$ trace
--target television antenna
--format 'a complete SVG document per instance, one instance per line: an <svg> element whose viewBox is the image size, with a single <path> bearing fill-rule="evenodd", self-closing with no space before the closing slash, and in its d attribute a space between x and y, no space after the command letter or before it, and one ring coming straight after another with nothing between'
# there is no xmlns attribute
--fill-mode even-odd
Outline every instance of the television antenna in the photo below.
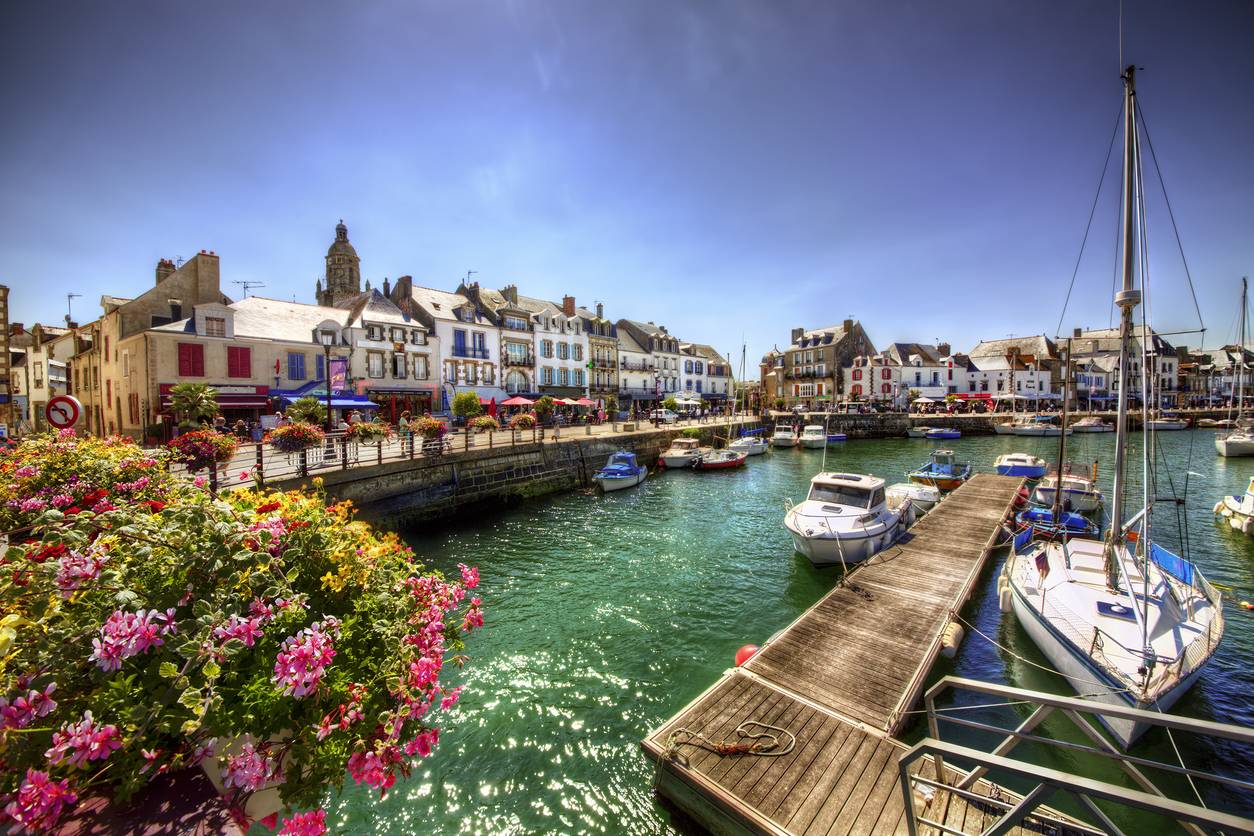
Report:
<svg viewBox="0 0 1254 836"><path fill-rule="evenodd" d="M243 290L245 297L247 297L251 288L264 287L266 283L246 280L235 280L233 283L241 286Z"/></svg>
<svg viewBox="0 0 1254 836"><path fill-rule="evenodd" d="M75 293L66 293L67 303L67 313L65 321L68 327L71 322L73 322L72 311L72 299L81 297L81 294Z"/></svg>

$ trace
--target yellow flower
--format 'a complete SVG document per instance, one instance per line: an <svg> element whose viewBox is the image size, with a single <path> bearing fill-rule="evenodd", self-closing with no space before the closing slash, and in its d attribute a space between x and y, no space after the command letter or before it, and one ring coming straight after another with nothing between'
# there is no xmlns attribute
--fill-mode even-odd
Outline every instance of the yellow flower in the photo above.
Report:
<svg viewBox="0 0 1254 836"><path fill-rule="evenodd" d="M17 628L29 624L17 614L7 614L0 621L0 657L6 656L8 652L17 636Z"/></svg>

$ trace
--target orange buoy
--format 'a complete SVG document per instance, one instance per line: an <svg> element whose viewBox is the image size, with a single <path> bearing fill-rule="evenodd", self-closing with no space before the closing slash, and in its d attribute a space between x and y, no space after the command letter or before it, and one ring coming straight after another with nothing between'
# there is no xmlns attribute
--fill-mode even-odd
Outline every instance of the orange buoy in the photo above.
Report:
<svg viewBox="0 0 1254 836"><path fill-rule="evenodd" d="M1240 604L1241 607L1247 610L1254 610L1254 604L1249 601L1241 601ZM739 660L739 654L736 658ZM738 660L737 664L739 664Z"/></svg>
<svg viewBox="0 0 1254 836"><path fill-rule="evenodd" d="M757 645L750 644L742 647L738 650L735 656L735 663L737 667L742 666L754 656L760 649Z"/></svg>

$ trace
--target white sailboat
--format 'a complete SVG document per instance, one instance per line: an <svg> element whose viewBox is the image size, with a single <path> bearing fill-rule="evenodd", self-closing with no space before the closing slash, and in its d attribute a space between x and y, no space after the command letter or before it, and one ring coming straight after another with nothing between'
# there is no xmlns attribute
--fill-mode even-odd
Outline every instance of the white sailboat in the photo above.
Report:
<svg viewBox="0 0 1254 836"><path fill-rule="evenodd" d="M1077 538L1033 542L1030 529L1017 536L999 583L1003 607L1012 608L1018 621L1051 663L1081 696L1106 703L1167 711L1191 685L1214 653L1224 632L1220 595L1196 567L1151 541L1151 432L1145 435L1144 509L1127 519L1123 513L1127 488L1128 387L1133 310L1141 303L1141 290L1135 287L1136 265L1141 256L1141 183L1133 66L1125 72L1125 128L1122 259L1123 285L1115 300L1120 310L1120 354L1111 527L1105 540ZM1130 746L1144 730L1144 725L1127 720L1102 718L1121 746Z"/></svg>
<svg viewBox="0 0 1254 836"><path fill-rule="evenodd" d="M1240 457L1254 455L1254 430L1243 425L1242 421L1244 408L1244 383L1246 376L1245 349L1246 337L1247 279L1243 277L1239 337L1237 349L1238 356L1236 368L1237 383L1236 390L1236 398L1237 410L1235 420L1235 429L1225 433L1218 433L1214 440L1216 451L1222 457Z"/></svg>

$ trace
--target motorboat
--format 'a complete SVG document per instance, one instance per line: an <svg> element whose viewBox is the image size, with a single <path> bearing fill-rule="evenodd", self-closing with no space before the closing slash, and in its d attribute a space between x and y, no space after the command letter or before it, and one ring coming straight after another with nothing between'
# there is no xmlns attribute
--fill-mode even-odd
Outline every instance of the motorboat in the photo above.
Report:
<svg viewBox="0 0 1254 836"><path fill-rule="evenodd" d="M920 484L930 485L941 490L954 490L966 481L971 476L971 467L969 463L958 463L953 450L934 450L928 462L908 474L910 481Z"/></svg>
<svg viewBox="0 0 1254 836"><path fill-rule="evenodd" d="M1049 537L1065 536L1070 537L1097 537L1101 534L1098 525L1078 512L1062 511L1056 521L1053 508L1031 507L1017 514L1016 521L1021 526L1031 526L1037 534Z"/></svg>
<svg viewBox="0 0 1254 836"><path fill-rule="evenodd" d="M1177 431L1187 429L1188 425L1188 421L1176 415L1169 413L1163 413L1156 417L1149 419L1145 424L1146 429L1157 431Z"/></svg>
<svg viewBox="0 0 1254 836"><path fill-rule="evenodd" d="M1107 433L1116 431L1114 425L1096 416L1088 416L1078 420L1070 425L1070 429L1075 433Z"/></svg>
<svg viewBox="0 0 1254 836"><path fill-rule="evenodd" d="M638 464L634 453L620 450L610 455L607 460L605 466L595 472L592 476L593 481L605 492L620 490L640 484L647 477L647 467Z"/></svg>
<svg viewBox="0 0 1254 836"><path fill-rule="evenodd" d="M826 446L826 429L821 425L808 425L803 428L800 438L801 445L810 449L820 449Z"/></svg>
<svg viewBox="0 0 1254 836"><path fill-rule="evenodd" d="M771 445L775 447L797 447L798 439L793 427L785 424L778 424L775 429L770 441Z"/></svg>
<svg viewBox="0 0 1254 836"><path fill-rule="evenodd" d="M829 432L826 437L826 443L829 445L838 444L847 440L847 434L838 432L833 433Z"/></svg>
<svg viewBox="0 0 1254 836"><path fill-rule="evenodd" d="M942 499L942 493L938 488L928 485L907 482L890 485L886 490L886 500L890 508L896 508L908 503L912 505L917 517L931 510Z"/></svg>
<svg viewBox="0 0 1254 836"><path fill-rule="evenodd" d="M1224 624L1220 594L1195 565L1153 542L1150 504L1124 518L1125 504L1129 499L1128 382L1131 376L1134 311L1150 293L1137 263L1150 246L1144 238L1144 184L1140 175L1139 114L1135 92L1136 65L1129 65L1123 74L1124 106L1123 193L1128 211L1122 211L1122 283L1114 299L1119 311L1118 410L1114 445L1112 515L1106 539L1070 538L1035 540L1031 526L1016 535L997 586L1001 610L1010 611L1048 661L1084 699L1149 712L1167 712L1198 678L1222 640ZM1093 480L1061 473L1043 480L1037 491L1047 490L1050 501L1067 499L1075 510L1098 506ZM1134 717L1097 714L1120 746L1130 747L1148 726ZM1154 485L1153 458L1144 456L1141 485ZM1147 315L1141 327L1150 329Z"/></svg>
<svg viewBox="0 0 1254 836"><path fill-rule="evenodd" d="M796 550L817 566L857 564L864 561L896 541L913 521L914 511L909 503L891 509L886 502L884 480L873 476L841 473L823 472L812 478L808 498L787 510L784 523L792 538Z"/></svg>
<svg viewBox="0 0 1254 836"><path fill-rule="evenodd" d="M1086 513L1097 510L1104 501L1104 496L1096 486L1093 480L1080 475L1067 473L1061 476L1062 493L1062 508ZM1043 478L1038 484L1034 492L1034 501L1043 506L1052 506L1055 502L1060 478L1056 473Z"/></svg>
<svg viewBox="0 0 1254 836"><path fill-rule="evenodd" d="M1237 387L1235 402L1237 406L1237 412L1234 420L1230 412L1229 419L1235 421L1235 429L1217 434L1214 440L1216 451L1219 455L1226 457L1240 457L1254 455L1254 431L1249 428L1244 420L1245 390L1245 381L1249 365L1246 359L1246 321L1247 299L1247 279L1242 279L1243 287L1241 299L1240 338L1237 347L1239 358L1236 364Z"/></svg>
<svg viewBox="0 0 1254 836"><path fill-rule="evenodd" d="M1254 455L1254 431L1246 429L1235 429L1226 433L1217 434L1214 440L1215 447L1218 454L1225 457L1241 457Z"/></svg>
<svg viewBox="0 0 1254 836"><path fill-rule="evenodd" d="M1254 533L1254 478L1251 479L1243 496L1226 496L1215 505L1213 510L1216 516L1226 520L1232 529L1248 535Z"/></svg>
<svg viewBox="0 0 1254 836"><path fill-rule="evenodd" d="M998 457L994 462L994 466L998 474L1033 479L1038 479L1044 476L1048 465L1044 459L1024 453L1009 453Z"/></svg>
<svg viewBox="0 0 1254 836"><path fill-rule="evenodd" d="M1072 428L1063 428L1052 423L1052 419L1047 416L1037 416L1036 418L1018 423L1013 429L1013 434L1021 436L1044 437L1056 437L1072 434Z"/></svg>
<svg viewBox="0 0 1254 836"><path fill-rule="evenodd" d="M659 456L659 465L668 469L689 467L702 454L710 451L710 447L701 447L698 438L678 437L672 440L670 447Z"/></svg>
<svg viewBox="0 0 1254 836"><path fill-rule="evenodd" d="M1018 425L1014 422L1007 422L994 423L993 428L996 435L1009 435L1014 434L1014 428Z"/></svg>
<svg viewBox="0 0 1254 836"><path fill-rule="evenodd" d="M941 428L929 428L924 437L931 440L952 440L961 438L961 432L953 428L939 427Z"/></svg>
<svg viewBox="0 0 1254 836"><path fill-rule="evenodd" d="M745 453L729 449L706 452L698 457L693 464L695 470L715 470L736 468L744 465L747 457Z"/></svg>
<svg viewBox="0 0 1254 836"><path fill-rule="evenodd" d="M930 432L933 428L925 426L916 426L910 427L906 430L906 436L910 438L926 438L928 432Z"/></svg>
<svg viewBox="0 0 1254 836"><path fill-rule="evenodd" d="M766 452L769 447L769 442L764 438L754 435L744 436L733 441L728 445L728 449L738 452L743 453L747 456L752 456L761 455Z"/></svg>
<svg viewBox="0 0 1254 836"><path fill-rule="evenodd" d="M1197 420L1195 425L1199 428L1218 429L1228 429L1236 427L1237 423L1233 420L1229 419L1220 419L1202 418Z"/></svg>

